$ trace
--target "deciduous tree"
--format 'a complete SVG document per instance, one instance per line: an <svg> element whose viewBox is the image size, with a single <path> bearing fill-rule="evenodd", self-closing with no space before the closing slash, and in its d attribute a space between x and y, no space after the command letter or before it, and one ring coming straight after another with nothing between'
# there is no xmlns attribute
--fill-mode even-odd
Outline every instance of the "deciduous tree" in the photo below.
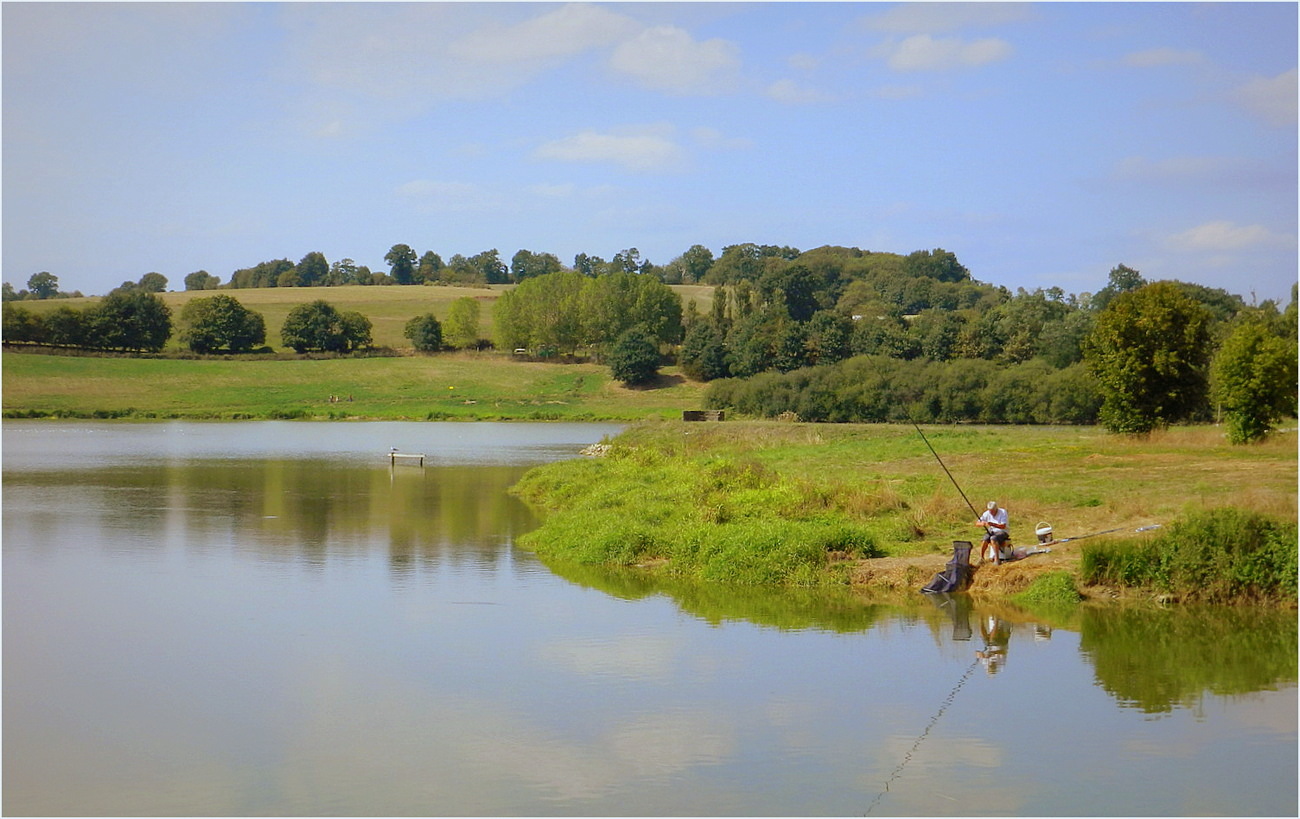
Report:
<svg viewBox="0 0 1300 819"><path fill-rule="evenodd" d="M1119 433L1144 434L1158 427L1192 418L1207 408L1207 368L1210 354L1209 311L1168 282L1160 282L1117 296L1099 316L1084 346L1085 361L1099 382L1104 398L1099 420L1109 429Z"/></svg>
<svg viewBox="0 0 1300 819"><path fill-rule="evenodd" d="M223 294L191 300L182 310L180 318L180 341L194 352L202 354L221 352L244 353L264 344L266 339L265 321L262 315L247 308L232 296Z"/></svg>
<svg viewBox="0 0 1300 819"><path fill-rule="evenodd" d="M432 313L411 318L406 324L403 334L405 338L411 340L415 349L422 352L435 352L441 349L443 341L442 325Z"/></svg>
<svg viewBox="0 0 1300 819"><path fill-rule="evenodd" d="M1243 320L1228 336L1214 358L1212 369L1213 396L1222 409L1230 442L1246 443L1262 439L1276 422L1296 413L1297 353L1294 339L1288 341L1270 332L1264 320Z"/></svg>

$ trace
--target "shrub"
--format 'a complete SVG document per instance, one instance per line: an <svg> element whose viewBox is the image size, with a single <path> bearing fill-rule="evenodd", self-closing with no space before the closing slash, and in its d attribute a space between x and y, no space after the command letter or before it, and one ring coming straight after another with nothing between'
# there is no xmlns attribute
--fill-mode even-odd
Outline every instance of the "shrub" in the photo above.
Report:
<svg viewBox="0 0 1300 819"><path fill-rule="evenodd" d="M417 351L428 352L438 351L442 345L442 326L432 313L412 318L406 324L404 330L404 337L412 341L414 347Z"/></svg>
<svg viewBox="0 0 1300 819"><path fill-rule="evenodd" d="M1175 523L1153 540L1124 540L1086 545L1082 553L1081 576L1086 583L1153 588L1185 599L1211 603L1244 601L1295 600L1297 595L1297 524L1276 520L1255 512L1224 508L1201 512Z"/></svg>

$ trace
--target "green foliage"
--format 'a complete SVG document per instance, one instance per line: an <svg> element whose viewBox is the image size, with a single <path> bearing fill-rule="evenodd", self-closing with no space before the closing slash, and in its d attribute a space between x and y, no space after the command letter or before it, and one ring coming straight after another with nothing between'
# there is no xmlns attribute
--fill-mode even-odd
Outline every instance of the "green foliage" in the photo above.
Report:
<svg viewBox="0 0 1300 819"><path fill-rule="evenodd" d="M1278 420L1296 414L1297 352L1294 339L1287 341L1272 332L1262 320L1247 320L1240 323L1226 339L1214 359L1212 367L1212 384L1213 396L1223 410L1229 438L1233 443L1246 443L1262 439Z"/></svg>
<svg viewBox="0 0 1300 819"><path fill-rule="evenodd" d="M42 271L31 276L28 281L28 289L34 298L41 299L53 298L58 292L58 277L46 271Z"/></svg>
<svg viewBox="0 0 1300 819"><path fill-rule="evenodd" d="M774 417L790 411L806 421L837 422L966 422L1039 424L1095 422L1101 400L1094 381L1081 364L1055 371L1039 359L1012 366L998 366L992 362L956 360L946 362L906 361L880 356L858 356L836 364L806 368L783 374L765 372L748 379L722 379L711 382L705 395L706 406L759 417Z"/></svg>
<svg viewBox="0 0 1300 819"><path fill-rule="evenodd" d="M143 275L137 284L137 288L142 291L152 293L161 293L166 291L168 282L167 278L161 274L156 272L151 272Z"/></svg>
<svg viewBox="0 0 1300 819"><path fill-rule="evenodd" d="M401 285L413 284L416 268L417 254L411 247L405 244L396 244L386 253L384 259L390 266L390 274L395 283Z"/></svg>
<svg viewBox="0 0 1300 819"><path fill-rule="evenodd" d="M300 353L309 351L346 352L370 345L371 322L364 315L353 311L341 313L332 305L322 299L294 306L287 315L281 330L282 343Z"/></svg>
<svg viewBox="0 0 1300 819"><path fill-rule="evenodd" d="M447 317L443 327L444 343L456 349L465 349L477 346L480 338L480 304L474 297L463 297L452 302L449 308Z"/></svg>
<svg viewBox="0 0 1300 819"><path fill-rule="evenodd" d="M546 559L593 565L625 566L666 560L665 571L682 577L747 585L768 584L813 585L843 583L843 577L828 568L831 553L862 558L881 554L868 531L828 509L824 493L813 486L783 478L757 464L717 456L694 459L646 450L615 447L605 459L554 463L530 471L514 489L528 501L554 510L541 527L520 539Z"/></svg>
<svg viewBox="0 0 1300 819"><path fill-rule="evenodd" d="M171 310L158 296L141 290L112 292L95 306L87 309L87 336L93 346L101 349L157 352L162 349L171 333Z"/></svg>
<svg viewBox="0 0 1300 819"><path fill-rule="evenodd" d="M1099 419L1112 432L1143 435L1158 427L1194 418L1207 409L1207 367L1210 353L1209 312L1170 282L1159 282L1117 296L1099 316L1084 346L1085 360L1101 386L1103 401Z"/></svg>
<svg viewBox="0 0 1300 819"><path fill-rule="evenodd" d="M1222 603L1243 600L1296 600L1297 590L1297 524L1275 520L1260 514L1229 508L1202 511L1174 524L1157 537L1142 540L1122 539L1084 545L1080 574L1085 583L1137 587L1147 587L1185 599L1211 603Z"/></svg>
<svg viewBox="0 0 1300 819"><path fill-rule="evenodd" d="M216 289L220 283L219 277L213 276L203 269L189 274L184 279L185 291L195 291Z"/></svg>
<svg viewBox="0 0 1300 819"><path fill-rule="evenodd" d="M628 330L619 337L611 349L607 359L613 377L623 383L632 385L647 383L657 375L659 363L659 350L655 339L646 328L639 326Z"/></svg>
<svg viewBox="0 0 1300 819"><path fill-rule="evenodd" d="M1039 576L1023 591L1013 596L1012 601L1033 609L1060 609L1072 606L1080 602L1082 598L1076 586L1074 577L1069 571L1056 571Z"/></svg>
<svg viewBox="0 0 1300 819"><path fill-rule="evenodd" d="M443 342L442 326L433 313L414 317L407 322L404 329L404 337L412 341L414 347L417 351L428 352L435 352L441 349Z"/></svg>
<svg viewBox="0 0 1300 819"><path fill-rule="evenodd" d="M498 346L504 348L553 349L571 353L583 345L608 345L633 326L642 325L660 342L673 343L680 342L682 313L680 297L664 284L651 276L617 272L590 278L570 270L525 279L517 288L501 295L497 300L493 313Z"/></svg>
<svg viewBox="0 0 1300 819"><path fill-rule="evenodd" d="M265 322L261 314L246 308L234 298L225 294L191 300L182 310L180 319L181 327L180 341L193 351L202 354L223 351L234 353L244 353L264 344L266 339Z"/></svg>
<svg viewBox="0 0 1300 819"><path fill-rule="evenodd" d="M6 344L25 343L46 343L45 325L43 318L33 313L30 309L11 303L4 303L2 325L0 325L0 334Z"/></svg>
<svg viewBox="0 0 1300 819"><path fill-rule="evenodd" d="M698 380L709 381L729 375L723 334L712 319L704 319L696 322L687 333L679 354L679 364L687 375Z"/></svg>

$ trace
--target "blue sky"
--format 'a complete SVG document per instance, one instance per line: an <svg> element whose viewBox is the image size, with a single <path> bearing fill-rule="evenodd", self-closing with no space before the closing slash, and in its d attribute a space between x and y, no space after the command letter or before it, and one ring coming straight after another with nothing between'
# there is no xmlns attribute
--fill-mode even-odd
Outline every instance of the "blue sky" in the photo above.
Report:
<svg viewBox="0 0 1300 819"><path fill-rule="evenodd" d="M1297 5L1293 3L756 3L414 3L4 3L3 12L3 279L20 289L39 270L56 274L62 289L96 294L155 270L181 290L184 276L201 268L227 281L235 269L315 251L387 271L383 256L396 242L448 257L496 248L507 263L519 248L553 253L568 265L579 251L608 258L627 247L662 265L697 243L715 251L743 241L809 248L830 244L902 253L939 247L952 251L980 282L1094 293L1121 262L1152 279L1175 278L1287 303L1297 275Z"/></svg>

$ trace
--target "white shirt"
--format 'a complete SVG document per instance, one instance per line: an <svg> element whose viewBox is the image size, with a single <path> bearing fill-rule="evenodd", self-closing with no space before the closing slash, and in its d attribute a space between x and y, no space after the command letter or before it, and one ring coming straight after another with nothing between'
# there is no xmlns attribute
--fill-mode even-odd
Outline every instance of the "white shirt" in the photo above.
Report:
<svg viewBox="0 0 1300 819"><path fill-rule="evenodd" d="M987 510L980 516L980 521L990 523L994 525L994 527L1005 531L1008 527L1008 515L1006 509L1000 507L995 511L991 510Z"/></svg>

